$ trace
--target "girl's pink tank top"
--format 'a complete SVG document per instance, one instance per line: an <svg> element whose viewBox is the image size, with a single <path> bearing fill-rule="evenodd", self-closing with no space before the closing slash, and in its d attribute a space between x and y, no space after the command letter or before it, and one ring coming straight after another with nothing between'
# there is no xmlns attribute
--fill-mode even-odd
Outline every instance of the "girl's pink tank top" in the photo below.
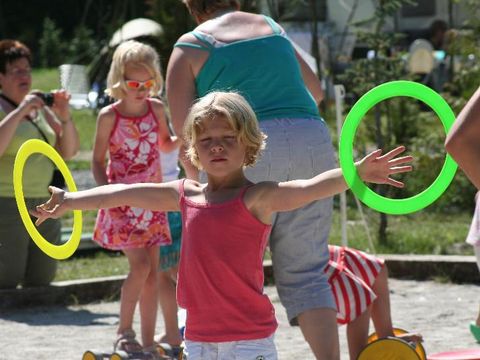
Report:
<svg viewBox="0 0 480 360"><path fill-rule="evenodd" d="M187 312L185 338L192 341L215 342L261 339L273 334L277 326L273 305L263 291L264 280L263 271L263 256L271 226L261 223L245 206L243 198L248 186L243 188L235 198L223 203L194 203L186 197L184 191L185 179L180 186L180 202L183 224L182 243L177 290L177 299L180 306L185 308Z"/></svg>

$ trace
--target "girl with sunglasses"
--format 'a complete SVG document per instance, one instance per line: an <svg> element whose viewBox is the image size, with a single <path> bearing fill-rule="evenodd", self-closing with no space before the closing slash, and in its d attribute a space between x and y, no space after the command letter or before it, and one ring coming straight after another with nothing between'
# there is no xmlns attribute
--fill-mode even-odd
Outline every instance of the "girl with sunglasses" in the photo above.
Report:
<svg viewBox="0 0 480 360"><path fill-rule="evenodd" d="M162 102L150 97L157 95L163 84L158 55L152 47L135 41L127 41L119 46L115 51L107 79L107 94L117 101L102 109L99 113L93 151L92 168L94 177L98 185L118 183L162 183L160 151L171 152L178 146L177 138L170 135ZM126 206L109 209L100 209L97 216L93 238L102 247L113 250L121 250L127 256L130 267L130 271L122 287L121 294L119 324L114 348L128 352L137 352L142 351L151 353L153 359L159 358L154 342L154 335L156 320L158 289L157 272L159 265L159 246L171 244L171 238L166 213L162 211L154 211ZM139 302L140 311L142 346L135 338L135 333L132 328L133 318L137 302ZM108 164L105 160L107 151L109 156Z"/></svg>

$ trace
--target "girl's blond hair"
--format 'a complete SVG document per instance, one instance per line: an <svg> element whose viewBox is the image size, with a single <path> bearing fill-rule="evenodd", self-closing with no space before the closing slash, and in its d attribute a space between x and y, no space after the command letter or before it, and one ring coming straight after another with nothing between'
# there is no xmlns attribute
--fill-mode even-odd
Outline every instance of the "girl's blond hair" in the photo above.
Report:
<svg viewBox="0 0 480 360"><path fill-rule="evenodd" d="M123 43L118 46L114 53L110 69L107 78L107 88L105 91L107 94L115 99L123 99L127 90L124 77L126 64L130 63L144 68L148 71L155 83L149 93L151 97L157 95L163 86L163 79L160 72L160 64L159 57L154 48L146 44L131 40Z"/></svg>
<svg viewBox="0 0 480 360"><path fill-rule="evenodd" d="M253 110L244 97L235 92L211 92L196 101L190 110L185 123L183 132L185 141L187 148L187 156L198 169L202 169L195 146L198 137L203 130L203 125L204 121L220 116L226 120L229 124L237 133L238 140L246 146L246 153L244 166L253 166L257 160L261 150L265 149L265 143L266 135L260 130L256 116Z"/></svg>
<svg viewBox="0 0 480 360"><path fill-rule="evenodd" d="M226 9L240 9L240 2L237 0L181 0L187 7L189 11L192 15L208 15L216 11Z"/></svg>

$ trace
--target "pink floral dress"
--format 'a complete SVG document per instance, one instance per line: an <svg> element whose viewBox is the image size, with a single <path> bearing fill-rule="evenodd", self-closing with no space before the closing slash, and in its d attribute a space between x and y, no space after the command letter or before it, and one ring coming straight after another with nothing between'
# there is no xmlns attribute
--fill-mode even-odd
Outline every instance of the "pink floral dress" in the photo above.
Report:
<svg viewBox="0 0 480 360"><path fill-rule="evenodd" d="M107 167L107 175L109 183L121 183L128 184L133 183L162 182L159 144L159 129L158 122L152 110L152 105L148 99L148 113L139 117L126 117L120 114L114 105L112 105L115 115L115 124L109 140L109 159ZM166 213L126 206L116 208L106 209L100 209L97 216L93 238L102 247L114 250L138 248L145 248L158 245L171 245L171 237Z"/></svg>

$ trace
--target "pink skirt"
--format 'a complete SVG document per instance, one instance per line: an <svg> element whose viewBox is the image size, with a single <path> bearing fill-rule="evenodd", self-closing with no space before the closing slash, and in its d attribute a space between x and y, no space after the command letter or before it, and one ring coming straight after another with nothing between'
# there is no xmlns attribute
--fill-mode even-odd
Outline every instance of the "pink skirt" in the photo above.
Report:
<svg viewBox="0 0 480 360"><path fill-rule="evenodd" d="M139 248L145 248L162 245L170 245L172 241L166 213L162 211L153 211L127 206L117 207L118 208L100 209L98 212L93 236L93 240L103 247L111 250L115 250Z"/></svg>

